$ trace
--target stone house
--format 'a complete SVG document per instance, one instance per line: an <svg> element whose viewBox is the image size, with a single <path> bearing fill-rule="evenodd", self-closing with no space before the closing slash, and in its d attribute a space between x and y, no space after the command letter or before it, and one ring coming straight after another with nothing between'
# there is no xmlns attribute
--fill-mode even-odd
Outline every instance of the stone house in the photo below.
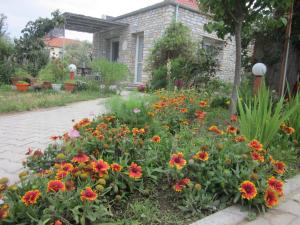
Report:
<svg viewBox="0 0 300 225"><path fill-rule="evenodd" d="M68 45L78 43L80 42L77 40L69 39L61 37L45 37L43 40L45 44L45 48L49 51L49 57L52 58L62 58L64 49L65 46Z"/></svg>
<svg viewBox="0 0 300 225"><path fill-rule="evenodd" d="M220 64L217 74L222 80L232 81L234 76L235 48L234 40L225 41L217 38L216 34L210 34L204 31L204 25L210 20L209 16L199 10L197 5L196 0L166 0L162 2L127 14L116 17L104 17L101 19L68 13L65 13L65 28L67 29L88 32L93 34L94 57L99 58L103 57L113 61L117 61L126 64L134 77L132 81L135 83L146 82L150 79L150 75L145 69L147 59L156 40L162 36L166 28L175 20L181 22L185 25L190 28L193 38L200 41L205 49L211 46L217 46L220 50L218 58Z"/></svg>

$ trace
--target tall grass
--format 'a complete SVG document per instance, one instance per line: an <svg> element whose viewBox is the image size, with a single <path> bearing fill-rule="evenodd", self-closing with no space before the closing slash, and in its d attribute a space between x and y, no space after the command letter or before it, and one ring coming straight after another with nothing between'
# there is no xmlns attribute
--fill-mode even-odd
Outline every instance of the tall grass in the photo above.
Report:
<svg viewBox="0 0 300 225"><path fill-rule="evenodd" d="M238 106L240 114L239 120L241 133L249 139L257 139L261 142L267 147L272 141L274 137L279 130L282 123L287 120L290 116L295 110L295 106L285 109L284 99L280 98L278 102L275 102L272 97L268 89L263 84L258 94L253 98L248 98L243 102L240 98L238 102Z"/></svg>
<svg viewBox="0 0 300 225"><path fill-rule="evenodd" d="M288 106L288 109L292 109L295 108L295 109L294 113L291 114L289 118L289 125L293 127L295 130L295 136L299 143L300 141L300 94L298 93L295 97L290 99Z"/></svg>

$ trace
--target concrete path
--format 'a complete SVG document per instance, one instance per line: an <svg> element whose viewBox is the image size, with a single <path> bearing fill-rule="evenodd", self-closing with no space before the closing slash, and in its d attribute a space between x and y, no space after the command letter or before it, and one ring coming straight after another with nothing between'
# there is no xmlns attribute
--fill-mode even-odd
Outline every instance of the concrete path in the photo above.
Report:
<svg viewBox="0 0 300 225"><path fill-rule="evenodd" d="M67 106L35 111L0 116L0 177L8 177L11 183L18 181L18 173L23 169L22 162L25 158L25 154L30 146L33 149L39 148L43 149L49 144L50 140L49 138L53 135L59 135L71 129L73 123L72 120L76 121L83 118L91 118L95 115L105 112L104 99L103 99L74 103Z"/></svg>

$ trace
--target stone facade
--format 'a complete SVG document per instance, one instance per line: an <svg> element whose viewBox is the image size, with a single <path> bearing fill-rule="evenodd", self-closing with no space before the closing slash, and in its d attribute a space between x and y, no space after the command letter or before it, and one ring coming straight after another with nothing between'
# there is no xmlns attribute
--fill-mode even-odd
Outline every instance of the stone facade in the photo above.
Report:
<svg viewBox="0 0 300 225"><path fill-rule="evenodd" d="M166 29L171 23L173 19L181 22L190 28L193 38L200 41L207 42L208 44L217 45L221 50L219 56L219 69L217 73L217 76L226 81L232 81L234 76L235 46L233 42L229 41L224 41L217 38L215 34L210 34L204 31L204 25L208 20L208 16L194 9L181 5L176 4L174 1L166 1L119 17L114 18L113 21L120 22L128 24L128 26L120 30L116 30L94 33L94 55L99 58L104 57L109 59L111 55L111 40L115 40L119 41L119 57L118 61L127 65L133 76L131 81L135 81L134 76L136 68L136 43L137 35L143 35L144 39L143 58L143 63L142 82L147 82L150 77L149 72L145 69L147 65L147 59L156 40L161 37Z"/></svg>

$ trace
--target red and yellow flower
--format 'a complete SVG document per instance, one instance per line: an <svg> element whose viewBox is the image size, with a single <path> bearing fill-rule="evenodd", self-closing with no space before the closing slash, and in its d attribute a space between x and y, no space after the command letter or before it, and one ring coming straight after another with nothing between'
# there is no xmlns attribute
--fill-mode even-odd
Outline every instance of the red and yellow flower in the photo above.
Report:
<svg viewBox="0 0 300 225"><path fill-rule="evenodd" d="M129 177L134 179L138 179L142 177L142 169L140 165L139 167L136 163L132 162L129 168L128 167Z"/></svg>
<svg viewBox="0 0 300 225"><path fill-rule="evenodd" d="M152 137L151 140L152 142L156 143L160 143L161 139L160 136L156 135Z"/></svg>
<svg viewBox="0 0 300 225"><path fill-rule="evenodd" d="M268 179L268 184L269 188L270 188L277 192L279 196L282 196L283 194L283 183L282 181L277 179L273 176Z"/></svg>
<svg viewBox="0 0 300 225"><path fill-rule="evenodd" d="M199 110L195 112L195 115L197 119L201 121L204 120L207 113L202 111L199 111Z"/></svg>
<svg viewBox="0 0 300 225"><path fill-rule="evenodd" d="M97 193L90 188L92 187L86 187L85 189L81 191L80 196L81 201L95 201L97 198Z"/></svg>
<svg viewBox="0 0 300 225"><path fill-rule="evenodd" d="M187 185L190 183L190 179L189 178L185 178L181 180L176 183L173 187L173 189L177 192L181 192L186 186Z"/></svg>
<svg viewBox="0 0 300 225"><path fill-rule="evenodd" d="M210 127L209 126L208 131L213 132L217 134L222 135L224 132L217 127L217 126L214 125Z"/></svg>
<svg viewBox="0 0 300 225"><path fill-rule="evenodd" d="M100 160L92 162L92 167L94 172L99 173L99 176L104 176L102 175L106 174L110 167L108 163L101 159Z"/></svg>
<svg viewBox="0 0 300 225"><path fill-rule="evenodd" d="M277 205L278 205L279 202L278 195L275 190L274 190L270 188L268 188L265 193L264 196L265 203L268 208L271 208Z"/></svg>
<svg viewBox="0 0 300 225"><path fill-rule="evenodd" d="M274 161L273 164L274 168L276 173L280 174L284 174L285 172L285 168L286 166L284 162L280 161Z"/></svg>
<svg viewBox="0 0 300 225"><path fill-rule="evenodd" d="M262 151L263 149L263 145L257 140L255 139L253 140L248 143L248 147L249 147L253 150L258 151Z"/></svg>
<svg viewBox="0 0 300 225"><path fill-rule="evenodd" d="M204 100L203 100L199 102L199 106L202 108L204 108L208 106L208 102Z"/></svg>
<svg viewBox="0 0 300 225"><path fill-rule="evenodd" d="M176 169L181 170L186 164L187 163L182 152L177 152L179 153L172 154L171 158L169 162L169 164L171 168L176 167Z"/></svg>
<svg viewBox="0 0 300 225"><path fill-rule="evenodd" d="M209 158L209 153L205 151L200 151L194 155L193 158L199 160L203 161L207 161Z"/></svg>
<svg viewBox="0 0 300 225"><path fill-rule="evenodd" d="M53 192L64 191L66 190L65 185L62 181L58 180L52 180L48 182L47 188L47 192Z"/></svg>
<svg viewBox="0 0 300 225"><path fill-rule="evenodd" d="M246 141L246 138L243 136L238 136L234 138L234 141L238 143L238 142L242 142Z"/></svg>
<svg viewBox="0 0 300 225"><path fill-rule="evenodd" d="M237 122L238 118L239 117L235 114L232 114L230 118L231 121L233 122Z"/></svg>
<svg viewBox="0 0 300 225"><path fill-rule="evenodd" d="M252 159L256 161L263 162L264 162L265 158L264 160L264 156L259 153L255 151L252 151L251 154Z"/></svg>
<svg viewBox="0 0 300 225"><path fill-rule="evenodd" d="M56 179L60 180L64 178L68 175L68 172L67 172L63 170L58 170L60 171L57 171L56 175Z"/></svg>
<svg viewBox="0 0 300 225"><path fill-rule="evenodd" d="M116 163L112 163L111 166L112 171L116 172L120 172L122 170L122 166Z"/></svg>
<svg viewBox="0 0 300 225"><path fill-rule="evenodd" d="M85 163L89 161L90 159L88 155L87 157L87 155L83 153L80 153L78 154L74 157L73 157L72 161L78 163Z"/></svg>
<svg viewBox="0 0 300 225"><path fill-rule="evenodd" d="M41 193L37 188L36 190L32 190L25 193L21 199L23 203L27 206L36 204L41 194Z"/></svg>
<svg viewBox="0 0 300 225"><path fill-rule="evenodd" d="M229 125L226 130L227 133L231 134L236 135L238 131L238 129L231 125Z"/></svg>
<svg viewBox="0 0 300 225"><path fill-rule="evenodd" d="M186 108L181 108L180 111L182 113L187 113L188 111L188 109Z"/></svg>
<svg viewBox="0 0 300 225"><path fill-rule="evenodd" d="M5 204L1 206L0 209L0 220L7 218L9 213L9 208L8 204Z"/></svg>
<svg viewBox="0 0 300 225"><path fill-rule="evenodd" d="M246 180L247 181L242 182L240 186L239 190L241 193L242 194L242 198L249 200L250 200L256 197L257 193L257 190L254 184L250 181Z"/></svg>

